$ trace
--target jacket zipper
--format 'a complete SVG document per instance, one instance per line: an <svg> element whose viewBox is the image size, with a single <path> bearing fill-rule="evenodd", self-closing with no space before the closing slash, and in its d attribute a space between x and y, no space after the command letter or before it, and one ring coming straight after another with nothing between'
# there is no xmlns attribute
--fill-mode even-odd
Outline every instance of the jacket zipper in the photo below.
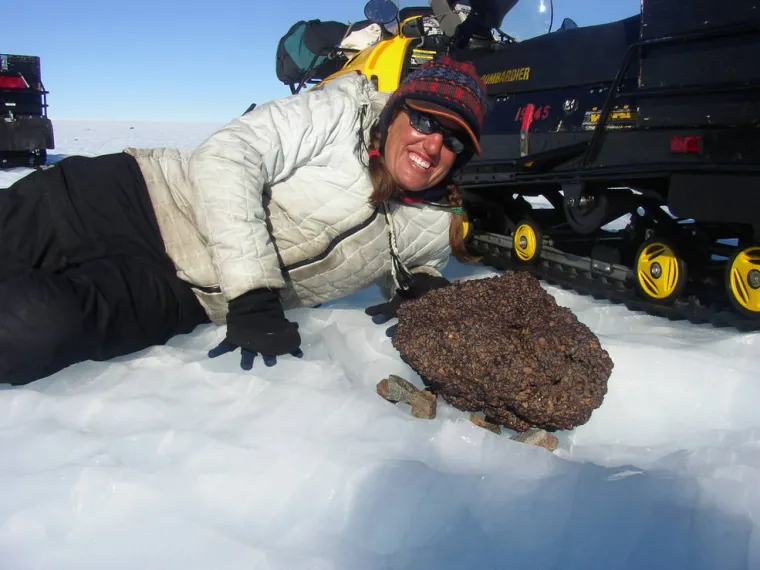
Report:
<svg viewBox="0 0 760 570"><path fill-rule="evenodd" d="M370 217L359 224L341 233L332 240L326 249L319 254L312 257L283 267L283 271L288 272L297 269L324 259L334 250L337 245L349 237L366 228L377 218L378 211L376 208ZM217 286L213 287L206 287L194 285L192 287L203 292L212 294L221 292L221 288Z"/></svg>
<svg viewBox="0 0 760 570"><path fill-rule="evenodd" d="M370 217L359 224L343 232L334 238L325 250L319 254L310 258L285 266L282 270L288 272L297 269L324 259L334 250L337 245L349 237L368 227L377 217L378 213L376 208Z"/></svg>

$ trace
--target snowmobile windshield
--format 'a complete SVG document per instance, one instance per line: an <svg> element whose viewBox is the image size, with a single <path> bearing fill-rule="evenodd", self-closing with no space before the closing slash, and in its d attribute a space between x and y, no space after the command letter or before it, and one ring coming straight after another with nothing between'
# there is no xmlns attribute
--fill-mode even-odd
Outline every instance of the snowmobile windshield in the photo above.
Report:
<svg viewBox="0 0 760 570"><path fill-rule="evenodd" d="M553 0L456 0L455 9L459 9L468 19L472 17L475 30L481 35L487 30L499 30L516 40L521 41L548 33L552 30L553 18ZM461 10L464 5L469 7L465 10ZM498 39L499 34L495 34L493 38Z"/></svg>
<svg viewBox="0 0 760 570"><path fill-rule="evenodd" d="M494 26L518 41L522 41L548 33L554 29L552 0L521 0L515 3L514 0L510 9L501 22Z"/></svg>

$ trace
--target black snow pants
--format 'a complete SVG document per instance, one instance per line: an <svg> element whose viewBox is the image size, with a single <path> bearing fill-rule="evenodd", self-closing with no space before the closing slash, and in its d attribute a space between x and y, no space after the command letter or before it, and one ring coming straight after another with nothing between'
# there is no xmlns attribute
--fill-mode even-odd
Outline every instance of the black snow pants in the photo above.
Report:
<svg viewBox="0 0 760 570"><path fill-rule="evenodd" d="M48 376L70 365L87 360L103 361L163 343L178 334L187 333L209 320L189 285L176 276L174 265L166 253L145 183L135 159L124 152L91 158L78 156L65 158L51 168L31 173L6 189L0 189L0 383L23 384Z"/></svg>

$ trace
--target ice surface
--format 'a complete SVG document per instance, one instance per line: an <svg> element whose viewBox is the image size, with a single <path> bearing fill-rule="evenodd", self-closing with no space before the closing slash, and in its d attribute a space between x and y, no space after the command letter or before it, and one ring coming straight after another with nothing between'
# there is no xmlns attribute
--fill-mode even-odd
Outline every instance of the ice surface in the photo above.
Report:
<svg viewBox="0 0 760 570"><path fill-rule="evenodd" d="M535 569L747 569L760 567L760 397L758 335L669 322L548 286L550 292L596 332L615 363L607 397L586 425L559 435L561 446L554 454L495 435L468 422L466 415L440 402L435 420L418 420L375 394L375 383L392 372L419 384L419 378L400 360L381 326L375 326L361 310L381 298L374 288L314 309L292 311L304 338L304 359L283 358L271 370L257 360L252 372L241 371L236 354L209 360L205 353L222 338L224 330L208 325L159 347L106 363L83 363L22 388L0 387L0 570L299 569L329 570L506 568ZM55 159L67 154L115 152L127 145L197 144L217 126L57 121ZM495 274L494 269L450 263L449 278L477 278ZM0 171L1 188L29 170Z"/></svg>

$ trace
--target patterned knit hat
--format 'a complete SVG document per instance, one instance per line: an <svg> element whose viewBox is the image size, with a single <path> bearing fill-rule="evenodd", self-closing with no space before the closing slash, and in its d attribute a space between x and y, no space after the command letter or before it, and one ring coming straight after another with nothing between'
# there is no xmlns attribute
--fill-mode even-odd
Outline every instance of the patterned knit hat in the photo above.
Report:
<svg viewBox="0 0 760 570"><path fill-rule="evenodd" d="M474 150L477 154L481 154L479 139L487 111L488 103L486 88L472 63L453 60L448 56L443 56L419 68L407 76L390 98L379 119L379 128L381 135L380 149L384 149L388 128L398 105L404 102L411 108L449 118L461 124L472 140Z"/></svg>

